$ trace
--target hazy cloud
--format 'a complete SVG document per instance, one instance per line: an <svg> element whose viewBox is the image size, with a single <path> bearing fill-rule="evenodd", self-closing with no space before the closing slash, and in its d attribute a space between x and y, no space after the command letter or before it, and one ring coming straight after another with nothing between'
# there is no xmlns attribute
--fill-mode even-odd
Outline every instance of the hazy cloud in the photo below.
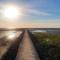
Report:
<svg viewBox="0 0 60 60"><path fill-rule="evenodd" d="M49 16L51 14L48 13L37 10L33 9L29 9L28 12L35 15L45 16Z"/></svg>

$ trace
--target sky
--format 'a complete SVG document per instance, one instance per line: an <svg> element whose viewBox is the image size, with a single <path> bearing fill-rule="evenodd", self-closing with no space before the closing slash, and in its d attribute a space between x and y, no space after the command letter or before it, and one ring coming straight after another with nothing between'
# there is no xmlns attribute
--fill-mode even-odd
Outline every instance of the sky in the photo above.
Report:
<svg viewBox="0 0 60 60"><path fill-rule="evenodd" d="M0 0L0 8L1 6L1 5L11 3L16 5L20 7L18 8L23 8L22 18L20 15L20 18L15 21L11 20L12 21L7 20L9 21L1 19L0 20L0 27L2 28L6 28L4 27L9 28L25 28L23 27L30 28L60 28L60 0ZM0 18L1 18L1 17L0 16Z"/></svg>

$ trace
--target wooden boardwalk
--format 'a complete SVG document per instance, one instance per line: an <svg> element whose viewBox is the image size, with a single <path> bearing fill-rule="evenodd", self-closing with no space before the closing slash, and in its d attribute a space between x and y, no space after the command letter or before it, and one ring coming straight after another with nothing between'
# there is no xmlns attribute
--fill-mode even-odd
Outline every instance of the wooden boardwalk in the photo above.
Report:
<svg viewBox="0 0 60 60"><path fill-rule="evenodd" d="M24 34L24 36L20 45L18 49L18 52L15 60L40 60L37 53L31 40L27 31L27 29Z"/></svg>

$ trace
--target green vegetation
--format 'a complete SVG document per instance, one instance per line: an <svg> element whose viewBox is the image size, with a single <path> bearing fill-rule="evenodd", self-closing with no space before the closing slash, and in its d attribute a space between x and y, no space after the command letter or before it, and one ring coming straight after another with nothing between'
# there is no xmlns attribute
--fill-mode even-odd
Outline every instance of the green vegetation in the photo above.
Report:
<svg viewBox="0 0 60 60"><path fill-rule="evenodd" d="M40 33L39 32L35 32L33 35L36 37L37 40L39 41L40 45L43 47L43 49L41 48L42 51L41 53L43 54L43 56L45 56L45 58L43 60L60 60L60 35L54 35L54 34L50 34L48 33L47 32L46 33L44 32L44 33L42 33L40 32ZM43 50L44 48L46 51ZM46 52L47 51L47 52Z"/></svg>
<svg viewBox="0 0 60 60"><path fill-rule="evenodd" d="M45 44L43 43L47 44L46 43L48 44L55 45L60 45L60 35L56 35L45 33L34 33L34 36L40 41L38 42Z"/></svg>

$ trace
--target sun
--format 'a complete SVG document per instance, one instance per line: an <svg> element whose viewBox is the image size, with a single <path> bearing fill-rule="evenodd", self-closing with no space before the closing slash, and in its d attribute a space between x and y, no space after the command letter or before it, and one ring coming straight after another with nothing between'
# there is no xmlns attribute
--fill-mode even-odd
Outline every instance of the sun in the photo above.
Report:
<svg viewBox="0 0 60 60"><path fill-rule="evenodd" d="M8 19L16 19L20 14L21 16L21 11L15 6L11 5L9 5L3 8L3 16Z"/></svg>

